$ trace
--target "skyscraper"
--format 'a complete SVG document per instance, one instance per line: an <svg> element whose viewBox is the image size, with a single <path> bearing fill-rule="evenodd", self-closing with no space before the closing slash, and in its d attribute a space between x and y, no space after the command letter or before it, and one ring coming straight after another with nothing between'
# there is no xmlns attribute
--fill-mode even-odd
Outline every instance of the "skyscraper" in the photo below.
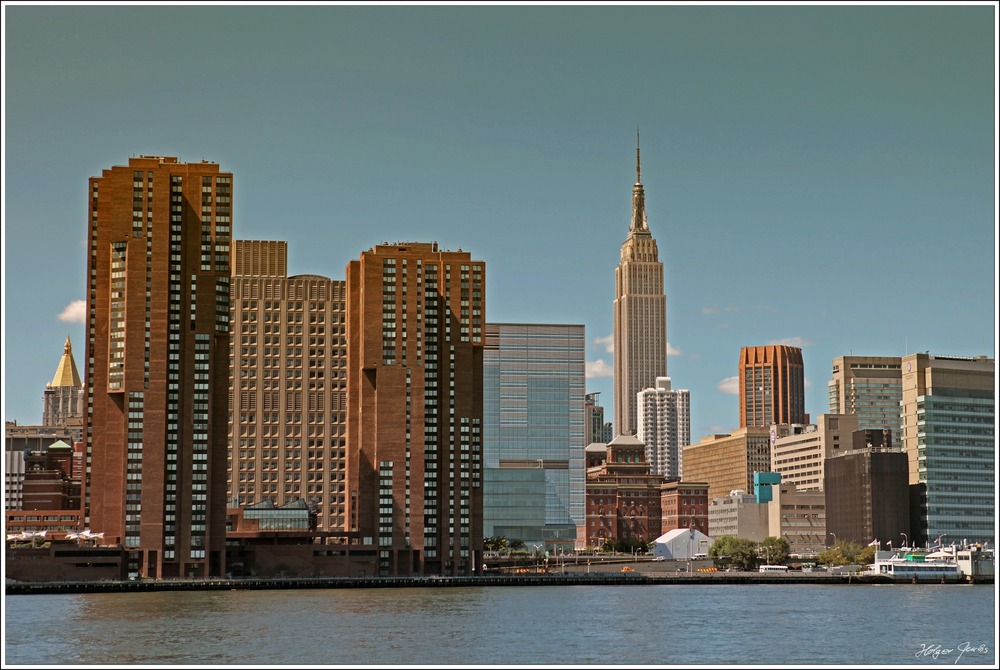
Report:
<svg viewBox="0 0 1000 670"><path fill-rule="evenodd" d="M523 541L527 545L542 543L548 549L573 550L578 528L584 525L584 448L585 330L584 325L487 323L484 357L484 535Z"/></svg>
<svg viewBox="0 0 1000 670"><path fill-rule="evenodd" d="M228 494L232 505L243 506L268 500L280 506L302 499L316 512L317 531L345 531L346 461L346 347L345 282L311 274L287 276L287 242L236 240L233 252L233 281L230 451Z"/></svg>
<svg viewBox="0 0 1000 670"><path fill-rule="evenodd" d="M607 442L604 438L604 408L600 405L599 396L600 392L593 392L585 395L584 413L585 427L585 444L598 443Z"/></svg>
<svg viewBox="0 0 1000 670"><path fill-rule="evenodd" d="M381 574L472 574L482 562L482 454L485 263L473 260L468 252L439 250L436 243L377 244L347 266L348 411L347 438L348 528L357 543L377 549Z"/></svg>
<svg viewBox="0 0 1000 670"><path fill-rule="evenodd" d="M43 403L42 426L62 426L72 419L81 419L84 413L83 400L83 387L72 352L72 347L69 336L67 337L62 355L52 382L46 386L43 396Z"/></svg>
<svg viewBox="0 0 1000 670"><path fill-rule="evenodd" d="M618 435L635 434L637 429L636 412L637 392L655 386L656 377L667 377L666 299L664 290L663 265L659 260L657 244L648 229L644 200L644 190L641 180L641 166L637 136L636 162L637 180L633 187L631 222L627 238L621 248L620 263L616 270L616 296L614 302L614 419Z"/></svg>
<svg viewBox="0 0 1000 670"><path fill-rule="evenodd" d="M834 414L852 414L858 417L859 429L892 430L892 448L901 449L900 430L901 425L900 404L902 398L901 357L851 356L836 357L832 364L832 376L828 383L829 395L829 413Z"/></svg>
<svg viewBox="0 0 1000 670"><path fill-rule="evenodd" d="M741 348L738 372L740 427L768 427L772 424L809 424L809 416L805 413L804 370L801 348L782 345L768 345Z"/></svg>
<svg viewBox="0 0 1000 670"><path fill-rule="evenodd" d="M645 389L638 394L637 438L646 444L646 461L651 465L652 473L662 475L668 478L682 478L683 463L683 449L690 444L690 392L685 389L672 390L670 377L658 377L655 388Z"/></svg>
<svg viewBox="0 0 1000 670"><path fill-rule="evenodd" d="M211 162L181 163L174 157L140 156L89 179L89 212L87 386L85 514L92 530L128 550L129 571L153 578L221 576L225 572L226 456L229 373L230 260L232 176Z"/></svg>
<svg viewBox="0 0 1000 670"><path fill-rule="evenodd" d="M984 356L971 358L936 356L924 353L906 355L902 359L902 443L908 457L911 499L915 504L911 511L912 532L909 538L918 542L932 542L942 536L948 536L947 542L995 542L995 478L996 440L995 405L995 360Z"/></svg>

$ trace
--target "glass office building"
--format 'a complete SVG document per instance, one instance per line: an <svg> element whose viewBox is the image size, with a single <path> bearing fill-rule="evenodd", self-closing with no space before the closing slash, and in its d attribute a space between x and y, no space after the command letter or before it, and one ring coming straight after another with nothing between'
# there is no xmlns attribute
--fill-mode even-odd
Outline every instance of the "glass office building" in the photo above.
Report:
<svg viewBox="0 0 1000 670"><path fill-rule="evenodd" d="M529 550L539 544L547 550L573 550L578 525L584 522L585 372L585 328L581 325L487 324L484 357L484 503L484 535L523 541Z"/></svg>

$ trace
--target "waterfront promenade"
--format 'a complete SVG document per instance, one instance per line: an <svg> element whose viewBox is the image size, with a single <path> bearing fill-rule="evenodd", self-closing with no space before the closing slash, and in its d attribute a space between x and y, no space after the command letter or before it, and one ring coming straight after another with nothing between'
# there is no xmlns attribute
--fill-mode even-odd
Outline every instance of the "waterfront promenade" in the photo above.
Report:
<svg viewBox="0 0 1000 670"><path fill-rule="evenodd" d="M896 581L881 575L843 575L818 572L791 572L783 574L766 574L747 572L718 572L714 573L667 573L651 574L629 573L583 573L510 575L401 577L335 577L144 580L116 580L84 582L12 582L5 585L5 595L69 593L105 593L210 590L257 590L386 588L501 586L608 585L615 586L628 585L755 584L812 585L823 584L846 585L935 583L968 584L967 580L933 581ZM991 579L976 583L993 584Z"/></svg>

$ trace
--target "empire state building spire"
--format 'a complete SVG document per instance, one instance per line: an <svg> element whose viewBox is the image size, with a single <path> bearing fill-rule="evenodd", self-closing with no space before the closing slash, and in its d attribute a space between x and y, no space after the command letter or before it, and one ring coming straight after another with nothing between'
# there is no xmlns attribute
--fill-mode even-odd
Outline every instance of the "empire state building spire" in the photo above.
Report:
<svg viewBox="0 0 1000 670"><path fill-rule="evenodd" d="M636 164L637 180L633 187L632 206L632 217L630 226L629 235L638 234L650 235L647 223L644 202L644 190L641 181L641 166L639 140L639 133L637 129Z"/></svg>
<svg viewBox="0 0 1000 670"><path fill-rule="evenodd" d="M667 376L666 298L664 290L663 265L659 260L657 243L650 231L647 223L641 174L639 135L637 130L636 161L636 182L633 186L631 223L627 237L621 248L620 262L615 272L616 296L614 303L614 417L617 435L637 434L637 394L646 389L655 388L657 378Z"/></svg>

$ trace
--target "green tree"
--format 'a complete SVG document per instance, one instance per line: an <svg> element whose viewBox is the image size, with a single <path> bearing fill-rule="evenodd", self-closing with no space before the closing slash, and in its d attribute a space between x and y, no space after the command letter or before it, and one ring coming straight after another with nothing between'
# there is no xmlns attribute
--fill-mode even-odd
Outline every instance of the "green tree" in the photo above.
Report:
<svg viewBox="0 0 1000 670"><path fill-rule="evenodd" d="M866 546L858 555L856 559L857 564L862 565L869 565L875 563L875 554L877 550L875 546Z"/></svg>
<svg viewBox="0 0 1000 670"><path fill-rule="evenodd" d="M728 560L729 564L744 570L752 570L756 568L759 560L757 555L758 543L751 540L730 535L723 535L714 542L708 552L709 557L718 561Z"/></svg>
<svg viewBox="0 0 1000 670"><path fill-rule="evenodd" d="M781 537L769 536L760 543L760 552L767 564L776 565L784 564L788 561L790 552L790 546L787 540Z"/></svg>
<svg viewBox="0 0 1000 670"><path fill-rule="evenodd" d="M485 551L489 551L501 553L508 551L510 547L510 542L505 537L499 536L494 536L490 537L484 538L484 542L483 547Z"/></svg>
<svg viewBox="0 0 1000 670"><path fill-rule="evenodd" d="M840 566L852 564L862 564L862 562L874 562L874 547L863 547L859 544L851 541L837 540L834 546L821 552L817 556L817 561L821 564L832 566Z"/></svg>
<svg viewBox="0 0 1000 670"><path fill-rule="evenodd" d="M509 540L509 545L510 549L515 550L520 550L524 549L525 545L524 541L519 539Z"/></svg>

